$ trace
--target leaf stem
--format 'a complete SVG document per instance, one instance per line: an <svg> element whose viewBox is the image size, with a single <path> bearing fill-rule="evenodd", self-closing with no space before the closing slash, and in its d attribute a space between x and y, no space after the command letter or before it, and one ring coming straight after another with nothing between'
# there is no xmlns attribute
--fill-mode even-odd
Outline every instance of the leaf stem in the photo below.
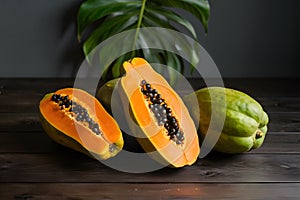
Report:
<svg viewBox="0 0 300 200"><path fill-rule="evenodd" d="M136 44L138 37L140 28L142 21L145 8L146 2L148 0L143 0L142 2L142 6L140 12L137 26L135 35L134 40L133 46L132 49L133 53L132 51L132 57L134 56L134 52L136 45Z"/></svg>

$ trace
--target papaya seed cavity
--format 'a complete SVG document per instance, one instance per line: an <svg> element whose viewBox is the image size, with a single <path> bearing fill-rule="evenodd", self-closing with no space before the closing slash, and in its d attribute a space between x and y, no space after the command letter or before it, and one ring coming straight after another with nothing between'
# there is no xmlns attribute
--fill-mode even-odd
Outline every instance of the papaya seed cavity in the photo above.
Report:
<svg viewBox="0 0 300 200"><path fill-rule="evenodd" d="M89 116L87 109L75 102L70 99L68 95L54 94L53 94L51 98L51 101L53 101L56 103L57 103L61 110L65 110L65 111L73 114L76 121L80 122L87 125L89 129L97 135L101 135L103 134L100 129L98 124Z"/></svg>
<svg viewBox="0 0 300 200"><path fill-rule="evenodd" d="M178 121L172 112L172 110L166 102L162 97L162 95L145 80L142 80L140 86L141 87L141 91L145 97L145 98L148 103L148 107L155 117L159 126L164 126L170 139L174 141L177 145L183 144L184 138L185 140L184 134L182 130L180 130L179 122Z"/></svg>

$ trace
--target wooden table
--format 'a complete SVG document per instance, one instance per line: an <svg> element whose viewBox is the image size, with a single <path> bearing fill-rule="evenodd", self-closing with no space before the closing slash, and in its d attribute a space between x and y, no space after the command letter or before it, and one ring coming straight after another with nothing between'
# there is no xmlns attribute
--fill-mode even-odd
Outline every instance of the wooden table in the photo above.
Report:
<svg viewBox="0 0 300 200"><path fill-rule="evenodd" d="M109 168L99 162L81 154L56 144L44 133L38 120L38 104L43 95L56 89L73 85L73 81L69 79L0 79L0 200L14 199L126 199L223 199L300 199L300 106L299 79L225 79L225 85L244 91L257 99L264 107L270 118L269 131L264 144L261 148L250 152L238 155L226 155L213 152L203 159L199 159L193 166L176 169L165 168L151 173L134 174L121 172ZM203 81L191 80L194 87L203 87Z"/></svg>

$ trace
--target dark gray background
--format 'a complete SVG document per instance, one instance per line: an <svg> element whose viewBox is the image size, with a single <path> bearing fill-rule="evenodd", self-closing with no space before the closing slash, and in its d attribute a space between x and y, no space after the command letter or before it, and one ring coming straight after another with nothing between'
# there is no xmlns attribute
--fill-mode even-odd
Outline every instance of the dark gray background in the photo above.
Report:
<svg viewBox="0 0 300 200"><path fill-rule="evenodd" d="M199 41L210 54L216 63L223 77L299 77L300 53L300 0L216 0L211 2L211 15L208 35L204 34L203 29L199 23L191 16L193 22L198 28ZM0 77L69 77L74 75L83 58L81 48L76 39L75 23L77 10L82 0L0 0L0 73Z"/></svg>

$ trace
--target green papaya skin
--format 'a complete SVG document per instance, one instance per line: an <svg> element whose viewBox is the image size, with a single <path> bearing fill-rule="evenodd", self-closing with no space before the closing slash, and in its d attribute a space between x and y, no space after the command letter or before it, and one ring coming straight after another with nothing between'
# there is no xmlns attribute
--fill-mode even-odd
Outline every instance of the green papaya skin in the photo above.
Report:
<svg viewBox="0 0 300 200"><path fill-rule="evenodd" d="M224 126L218 141L214 146L214 150L225 153L242 153L258 148L262 145L267 132L268 116L259 103L251 97L244 93L233 89L218 87L208 87L196 91L192 94L188 95L183 98L189 109L192 117L194 118L195 122L199 124L200 134L203 139L208 132L208 131L213 134L214 130L210 127L212 112L216 112L215 115L225 116ZM192 102L192 95L196 95L198 101L199 109L193 109L194 106ZM213 104L215 108L211 108ZM198 122L195 120L199 118ZM224 120L224 119L216 119L219 120Z"/></svg>
<svg viewBox="0 0 300 200"><path fill-rule="evenodd" d="M117 85L120 79L121 78L115 78L117 79L113 79L107 82L101 87L97 90L96 97L101 103L107 111L111 114L112 112L111 106L112 96L114 90L117 90Z"/></svg>

